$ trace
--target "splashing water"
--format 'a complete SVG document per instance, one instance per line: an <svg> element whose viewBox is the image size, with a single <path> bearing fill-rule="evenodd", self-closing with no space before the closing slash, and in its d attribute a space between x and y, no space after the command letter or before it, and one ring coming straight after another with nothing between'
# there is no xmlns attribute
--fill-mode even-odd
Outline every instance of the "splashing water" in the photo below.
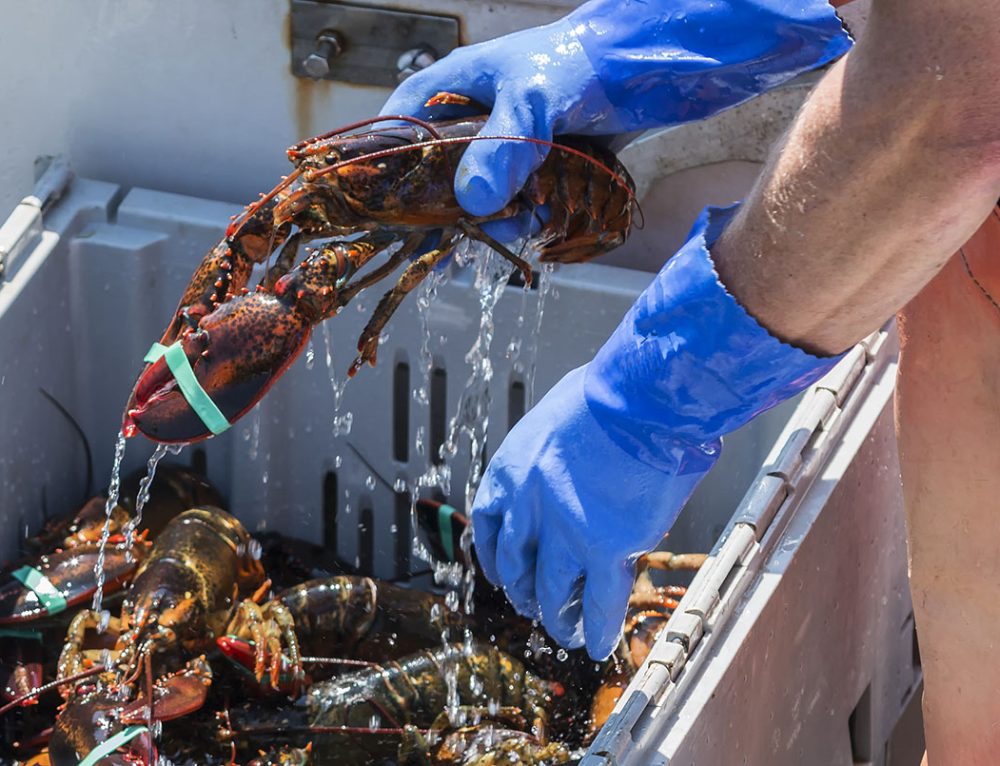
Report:
<svg viewBox="0 0 1000 766"><path fill-rule="evenodd" d="M243 430L243 436L244 440L249 442L248 456L251 461L256 461L259 453L261 413L261 405L259 402L254 408L251 414L251 425Z"/></svg>
<svg viewBox="0 0 1000 766"><path fill-rule="evenodd" d="M342 414L343 397L348 382L348 378L339 379L336 374L334 364L331 335L328 323L323 323L322 327L324 343L324 357L333 396L332 430L334 437L350 435L353 424L353 414L349 411Z"/></svg>
<svg viewBox="0 0 1000 766"><path fill-rule="evenodd" d="M128 522L123 530L126 555L128 561L132 563L132 547L134 543L135 533L141 523L143 511L150 498L151 488L158 464L168 452L174 455L178 455L186 445L182 444L174 445L158 444L147 463L147 474L141 479L137 493L135 511L133 516Z"/></svg>
<svg viewBox="0 0 1000 766"><path fill-rule="evenodd" d="M419 359L420 385L412 391L414 401L420 406L429 406L430 379L433 368L433 358L430 346L431 335L430 326L430 307L436 298L439 288L447 282L448 269L437 271L432 271L424 280L418 289L416 304L420 321L421 335L421 343L419 351Z"/></svg>
<svg viewBox="0 0 1000 766"><path fill-rule="evenodd" d="M109 537L112 514L118 503L120 491L120 472L126 446L126 439L123 432L119 431L117 438L111 477L108 492L108 497L105 507L106 516L101 535L97 559L94 570L96 582L96 589L92 604L93 610L98 613L102 612L103 593L105 578L104 566L106 549Z"/></svg>
<svg viewBox="0 0 1000 766"><path fill-rule="evenodd" d="M308 340L305 355L305 366L307 370L312 370L315 362L315 352L311 335Z"/></svg>
<svg viewBox="0 0 1000 766"><path fill-rule="evenodd" d="M450 421L447 438L441 448L441 456L447 458L456 456L460 437L467 436L470 443L469 455L470 467L465 489L465 509L470 510L482 475L482 461L485 453L491 398L490 391L493 369L489 354L494 334L493 312L514 267L490 249L476 260L475 288L478 292L481 312L478 336L465 359L472 369L459 401L456 414Z"/></svg>
<svg viewBox="0 0 1000 766"><path fill-rule="evenodd" d="M531 408L535 402L534 382L542 323L547 296L553 292L552 277L555 267L555 263L543 263L541 267L537 295L537 303L535 325L529 336L529 346L523 370L526 396L526 407Z"/></svg>

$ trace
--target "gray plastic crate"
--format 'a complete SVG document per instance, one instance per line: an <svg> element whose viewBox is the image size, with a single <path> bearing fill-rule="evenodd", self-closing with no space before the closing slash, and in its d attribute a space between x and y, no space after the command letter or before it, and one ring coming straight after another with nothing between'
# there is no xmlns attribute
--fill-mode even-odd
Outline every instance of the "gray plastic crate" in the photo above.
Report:
<svg viewBox="0 0 1000 766"><path fill-rule="evenodd" d="M898 481L886 404L891 391L892 345L880 336L857 350L797 407L787 403L729 438L722 461L685 509L669 540L672 550L712 550L714 555L588 756L588 763L851 763L867 746L871 762L883 763L884 743L916 681L898 499ZM37 392L42 386L76 415L94 447L98 483L107 480L121 410L144 352L159 335L194 267L236 208L227 204L80 179L53 205L47 199L67 174L56 166L39 191L0 232L6 270L0 292L0 422L5 438L0 450L0 555L6 555L43 514L67 510L78 499L84 479L81 447L63 418ZM427 470L434 442L453 415L470 372L465 357L479 329L478 298L467 270L454 274L428 312L433 366L428 404L416 401L412 390L421 386L421 315L412 296L391 322L378 367L364 370L346 387L340 410L335 412L323 328L314 337L315 362L298 361L254 412L222 436L187 450L181 459L205 459L209 476L229 497L231 508L252 530L276 529L327 544L381 576L397 576L426 566L410 557L409 502L391 489L397 479L410 480ZM525 404L525 374L516 370L506 351L527 325L524 344L537 343L534 388L538 397L567 371L590 358L650 277L644 272L599 264L563 267L554 274L539 333L534 333L539 292L506 287L494 313L493 380L487 444L490 454ZM352 305L327 324L336 379L342 381L365 316ZM128 443L125 471L143 465L152 448L139 438ZM468 462L454 458L451 500L461 505ZM353 414L350 433L334 437L334 418ZM365 295L358 302L369 311L378 295ZM424 454L416 448L418 430L424 429ZM533 354L522 344L522 361Z"/></svg>

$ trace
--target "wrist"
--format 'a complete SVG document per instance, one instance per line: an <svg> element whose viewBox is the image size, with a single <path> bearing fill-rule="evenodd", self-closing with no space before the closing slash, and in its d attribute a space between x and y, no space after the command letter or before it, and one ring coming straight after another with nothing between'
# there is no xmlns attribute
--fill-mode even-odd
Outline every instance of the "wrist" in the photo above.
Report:
<svg viewBox="0 0 1000 766"><path fill-rule="evenodd" d="M738 208L726 209L707 208L698 219L687 242L653 280L588 367L583 392L595 420L624 450L653 465L681 444L702 458L714 460L721 437L816 381L836 363L840 357L818 357L779 340L745 311L720 281L708 250Z"/></svg>

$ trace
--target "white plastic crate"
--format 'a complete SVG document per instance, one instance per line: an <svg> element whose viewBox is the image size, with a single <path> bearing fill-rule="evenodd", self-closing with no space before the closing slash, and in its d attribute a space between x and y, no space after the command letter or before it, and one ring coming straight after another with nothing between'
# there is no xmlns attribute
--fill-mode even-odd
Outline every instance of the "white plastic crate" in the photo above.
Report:
<svg viewBox="0 0 1000 766"><path fill-rule="evenodd" d="M778 408L728 439L723 459L686 508L671 534L670 548L679 551L713 550L712 557L589 754L587 763L775 764L886 762L886 740L917 683L891 417L893 341L882 333L858 348L801 403ZM0 302L0 419L6 439L0 449L0 547L6 555L43 514L70 508L84 480L81 445L63 418L37 392L42 386L78 417L95 451L97 483L106 482L123 405L144 352L161 331L193 269L236 208L227 204L80 179L42 215L43 198L67 176L57 165L37 194L0 232L0 251L8 252ZM301 358L264 400L259 413L247 416L227 434L187 450L182 459L200 460L250 529L275 529L326 544L381 576L399 576L426 566L410 558L409 502L389 485L423 473L470 375L465 356L478 332L478 301L468 269L452 276L428 311L433 365L428 404L419 403L421 315L412 295L391 323L375 369L366 368L346 387L340 411L335 413L323 328L315 333L313 365ZM599 264L562 267L553 276L537 340L535 390L539 396L564 373L591 356L650 277L646 273ZM527 328L520 354L529 361L539 293L508 286L496 308L488 448L491 453L524 405L526 380L507 357L521 317ZM327 324L337 380L342 380L366 315L351 306ZM140 438L129 442L124 470L142 466L152 448ZM453 459L452 502L461 506L467 463ZM333 418L354 415L350 433L334 437ZM379 291L358 300L369 311ZM415 442L422 427L426 449L420 455Z"/></svg>

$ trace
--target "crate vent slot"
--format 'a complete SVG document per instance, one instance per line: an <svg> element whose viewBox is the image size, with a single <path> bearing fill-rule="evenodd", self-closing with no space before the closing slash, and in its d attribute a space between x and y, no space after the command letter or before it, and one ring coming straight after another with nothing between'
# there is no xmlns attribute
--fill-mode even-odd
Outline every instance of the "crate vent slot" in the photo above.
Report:
<svg viewBox="0 0 1000 766"><path fill-rule="evenodd" d="M394 521L396 530L393 543L396 572L396 577L404 577L410 573L411 538L412 534L410 527L410 494L403 492L397 492L394 497Z"/></svg>
<svg viewBox="0 0 1000 766"><path fill-rule="evenodd" d="M523 381L519 380L512 380L508 392L508 430L512 429L525 413L526 407L526 389Z"/></svg>
<svg viewBox="0 0 1000 766"><path fill-rule="evenodd" d="M323 481L323 536L324 546L331 551L337 552L337 523L338 501L338 479L335 471L328 471L325 475Z"/></svg>
<svg viewBox="0 0 1000 766"><path fill-rule="evenodd" d="M447 424L447 374L444 368L436 367L431 374L430 407L430 428L428 449L430 458L433 464L438 465L442 464L443 460L440 454L440 449L445 440Z"/></svg>
<svg viewBox="0 0 1000 766"><path fill-rule="evenodd" d="M409 446L409 409L410 368L408 363L400 360L395 367L393 381L392 435L394 459L399 462L407 462Z"/></svg>
<svg viewBox="0 0 1000 766"><path fill-rule="evenodd" d="M359 543L359 570L363 572L374 572L375 554L374 512L369 501L365 501L366 505L362 507L360 514L360 521L358 529Z"/></svg>
<svg viewBox="0 0 1000 766"><path fill-rule="evenodd" d="M195 473L203 477L207 476L207 458L206 451L201 448L197 448L192 452L191 463L191 470Z"/></svg>

